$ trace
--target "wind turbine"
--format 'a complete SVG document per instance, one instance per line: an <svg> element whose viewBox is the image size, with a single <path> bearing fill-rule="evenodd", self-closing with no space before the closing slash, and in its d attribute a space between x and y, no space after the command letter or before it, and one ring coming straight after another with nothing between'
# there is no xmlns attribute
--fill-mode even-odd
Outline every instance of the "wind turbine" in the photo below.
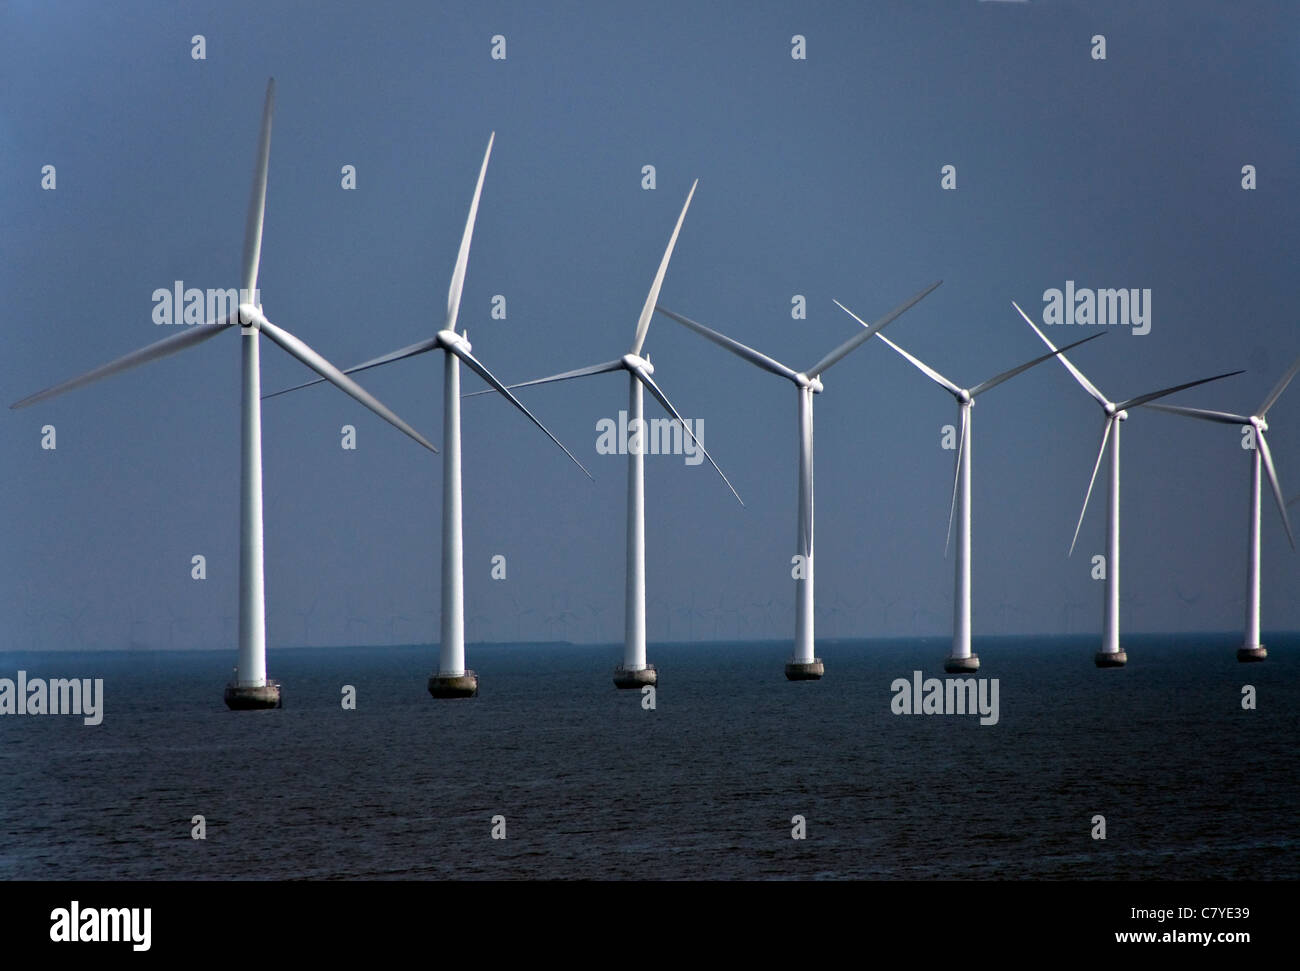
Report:
<svg viewBox="0 0 1300 971"><path fill-rule="evenodd" d="M347 606L344 615L344 635L349 647L364 647L361 637L366 636L365 632L370 628L371 624L369 617L364 616L358 611L354 597L349 593L346 602ZM359 631L359 634L354 634L354 630Z"/></svg>
<svg viewBox="0 0 1300 971"><path fill-rule="evenodd" d="M1069 634L1074 633L1074 629L1073 616L1076 609L1081 611L1087 606L1084 602L1073 599L1069 599L1063 605L1064 633Z"/></svg>
<svg viewBox="0 0 1300 971"><path fill-rule="evenodd" d="M652 377L654 370L647 357L641 355L651 319L678 236L697 184L698 179L692 185L664 253L639 317L630 351L619 359L511 385L513 389L622 370L629 375L628 441L628 473L625 616L625 647L623 663L614 670L615 687L633 689L657 683L657 669L646 661L646 632L644 490L644 454L647 443L647 429L643 414L643 389L649 390L704 455L742 506L739 495L708 452Z"/></svg>
<svg viewBox="0 0 1300 971"><path fill-rule="evenodd" d="M890 636L890 628L888 623L889 611L900 604L905 598L901 595L892 598L887 601L882 597L882 621L881 626L884 630L885 636Z"/></svg>
<svg viewBox="0 0 1300 971"><path fill-rule="evenodd" d="M799 372L756 350L702 324L662 307L657 308L660 312L757 367L788 380L796 387L798 407L799 460L797 496L796 549L792 572L796 585L794 652L785 665L785 676L792 681L817 680L824 676L824 663L815 654L814 537L813 395L823 391L822 374L888 324L939 286L942 281L937 281L913 296L876 322L845 341L805 371Z"/></svg>
<svg viewBox="0 0 1300 971"><path fill-rule="evenodd" d="M690 605L683 604L673 609L673 613L677 614L684 622L686 639L688 641L694 641L693 637L695 613L694 600L695 596L694 592L692 592ZM682 634L679 631L679 640Z"/></svg>
<svg viewBox="0 0 1300 971"><path fill-rule="evenodd" d="M303 637L302 646L310 646L310 620L315 613L318 607L320 599L320 595L318 591L309 606L305 610L300 608L295 608L293 612L302 618L304 635Z"/></svg>
<svg viewBox="0 0 1300 971"><path fill-rule="evenodd" d="M960 387L883 335L878 333L878 338L897 352L925 375L955 398L959 411L960 429L945 555L952 538L954 517L957 521L957 550L955 563L953 637L951 654L944 661L945 671L952 673L973 672L979 669L979 657L971 651L971 543L972 533L971 516L972 414L976 397L1060 353L1055 350L997 375L968 389ZM1067 345L1064 351L1103 335L1105 331Z"/></svg>
<svg viewBox="0 0 1300 971"><path fill-rule="evenodd" d="M263 313L257 283L263 229L274 96L274 78L268 80L243 248L241 287L237 310L154 343L86 373L28 397L10 406L19 409L189 348L238 326L242 339L239 648L235 679L225 688L224 701L233 711L280 707L280 683L266 678L265 609L263 552L263 514L259 337L263 335L428 449L435 450L423 436L301 340L270 322Z"/></svg>
<svg viewBox="0 0 1300 971"><path fill-rule="evenodd" d="M1120 423L1128 418L1127 409L1145 404L1178 391L1238 374L1243 371L1233 371L1151 392L1117 403L1111 402L1059 351L1056 357L1084 389L1104 410L1106 423L1094 468L1070 548L1072 554L1108 441L1111 443L1105 573L1104 627L1102 649L1093 657L1098 668L1122 667L1128 659L1119 642L1119 547ZM1013 306L1045 344L1054 352L1058 350L1024 311L1012 300Z"/></svg>
<svg viewBox="0 0 1300 971"><path fill-rule="evenodd" d="M1268 426L1266 415L1300 369L1300 357L1298 357L1254 413L1248 416L1174 405L1150 405L1153 409L1219 423L1244 426L1252 429L1251 485L1249 523L1245 633L1243 644L1237 651L1237 659L1242 662L1263 661L1267 656L1267 650L1260 640L1260 571L1261 471L1266 472L1292 549L1296 549L1295 542L1286 508L1290 503L1284 500L1271 453L1265 436Z"/></svg>
<svg viewBox="0 0 1300 971"><path fill-rule="evenodd" d="M456 327L474 226L495 133L491 135L482 162L451 279L443 328L435 336L346 369L343 374L351 374L436 350L444 351L444 469L443 478L441 604L439 669L428 678L428 690L434 698L464 698L476 696L479 682L475 671L465 669L465 664L460 395L460 365L461 361L503 395L556 444L589 478L590 474L561 442L475 357L466 332L458 334ZM271 398L320 383L313 381L266 395Z"/></svg>

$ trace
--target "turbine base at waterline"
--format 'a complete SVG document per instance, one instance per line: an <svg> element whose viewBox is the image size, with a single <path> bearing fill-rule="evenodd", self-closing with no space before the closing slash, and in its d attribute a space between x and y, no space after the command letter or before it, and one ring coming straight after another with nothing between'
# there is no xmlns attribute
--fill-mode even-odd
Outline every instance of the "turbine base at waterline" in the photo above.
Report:
<svg viewBox="0 0 1300 971"><path fill-rule="evenodd" d="M1240 647L1237 651L1237 661L1244 663L1250 663L1263 661L1268 657L1268 653L1264 645L1260 644L1253 646L1246 646Z"/></svg>
<svg viewBox="0 0 1300 971"><path fill-rule="evenodd" d="M788 660L785 665L785 675L788 681L801 681L820 680L824 675L824 665L822 659L815 657L808 661Z"/></svg>
<svg viewBox="0 0 1300 971"><path fill-rule="evenodd" d="M436 673L429 677L427 685L429 693L436 699L455 699L476 697L478 693L478 678L477 673L469 669L457 674Z"/></svg>
<svg viewBox="0 0 1300 971"><path fill-rule="evenodd" d="M229 710L236 711L278 709L282 707L281 686L279 681L268 679L259 683L231 682L226 685L224 692L224 701Z"/></svg>
<svg viewBox="0 0 1300 971"><path fill-rule="evenodd" d="M1112 668L1120 668L1125 666L1127 662L1127 656L1126 652L1122 650L1116 651L1101 651L1097 652L1094 659L1096 667L1101 669Z"/></svg>
<svg viewBox="0 0 1300 971"><path fill-rule="evenodd" d="M620 664L614 670L613 680L616 688L621 689L639 689L643 687L657 685L657 671L654 664L647 664L641 667L630 668Z"/></svg>
<svg viewBox="0 0 1300 971"><path fill-rule="evenodd" d="M955 674L974 673L979 670L980 662L978 655L973 653L962 656L950 655L944 659L944 672Z"/></svg>

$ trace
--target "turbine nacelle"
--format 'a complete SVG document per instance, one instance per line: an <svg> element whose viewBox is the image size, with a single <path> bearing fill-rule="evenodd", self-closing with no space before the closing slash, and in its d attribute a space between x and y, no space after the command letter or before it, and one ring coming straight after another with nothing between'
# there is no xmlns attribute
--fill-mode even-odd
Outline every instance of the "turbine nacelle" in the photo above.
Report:
<svg viewBox="0 0 1300 971"><path fill-rule="evenodd" d="M648 359L633 353L624 354L621 360L625 368L631 371L643 370L647 374L654 374L654 368Z"/></svg>
<svg viewBox="0 0 1300 971"><path fill-rule="evenodd" d="M261 306L246 302L240 304L238 308L239 322L241 326L246 329L257 329L261 320Z"/></svg>
<svg viewBox="0 0 1300 971"><path fill-rule="evenodd" d="M472 346L468 340L467 335L463 335L451 330L443 329L436 336L439 345L449 351L454 352L458 350L468 354L472 352Z"/></svg>
<svg viewBox="0 0 1300 971"><path fill-rule="evenodd" d="M819 376L815 376L810 379L805 373L799 373L795 375L795 382L801 389L810 388L815 393L819 393L823 392L824 388Z"/></svg>

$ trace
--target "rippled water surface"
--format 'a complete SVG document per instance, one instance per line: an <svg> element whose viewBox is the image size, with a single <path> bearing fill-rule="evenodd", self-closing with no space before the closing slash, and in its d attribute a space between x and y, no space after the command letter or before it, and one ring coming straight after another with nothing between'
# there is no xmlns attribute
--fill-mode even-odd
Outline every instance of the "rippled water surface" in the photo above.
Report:
<svg viewBox="0 0 1300 971"><path fill-rule="evenodd" d="M482 679L479 698L434 702L424 686L437 654L430 647L279 650L270 655L271 673L285 684L283 710L232 714L221 702L233 652L0 654L0 677L103 677L105 717L97 728L72 717L0 715L0 878L74 879L385 878L1297 878L1300 784L1293 757L1300 739L1300 635L1273 635L1265 664L1239 665L1232 635L1127 637L1128 668L1101 672L1091 664L1096 638L990 638L977 641L983 678L998 679L999 723L981 726L977 716L893 715L891 682L916 670L943 678L944 639L821 643L828 674L821 682L787 683L782 675L786 644L652 645L661 680L653 712L643 709L641 694L614 690L610 676L619 648L559 645L472 646L469 660ZM344 684L356 686L357 710L339 705ZM206 817L207 840L190 838L194 815ZM1105 815L1107 840L1090 838L1095 814ZM1242 710L1242 688L1255 686L1258 709ZM807 840L790 838L795 814L806 819ZM506 840L490 838L495 815L505 816Z"/></svg>

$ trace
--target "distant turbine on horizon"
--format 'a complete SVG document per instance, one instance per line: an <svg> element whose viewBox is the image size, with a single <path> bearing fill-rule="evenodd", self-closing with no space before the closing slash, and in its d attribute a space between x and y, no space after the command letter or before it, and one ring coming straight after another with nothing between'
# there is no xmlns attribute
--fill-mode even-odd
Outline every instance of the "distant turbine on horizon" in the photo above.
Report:
<svg viewBox="0 0 1300 971"><path fill-rule="evenodd" d="M955 561L953 635L951 654L944 661L944 670L950 673L973 672L979 669L979 658L971 650L972 624L972 568L971 564L972 510L971 505L972 421L974 398L1064 351L1105 335L1104 331L1070 344L1058 351L1054 350L995 376L969 389L961 388L883 335L876 335L924 374L956 399L960 418L960 436L955 462L955 470L945 555L951 542L954 518L957 522L957 552Z"/></svg>
<svg viewBox="0 0 1300 971"><path fill-rule="evenodd" d="M1058 352L1056 357L1080 385L1104 409L1106 423L1097 457L1068 555L1072 554L1108 441L1111 445L1105 571L1104 625L1102 650L1093 657L1097 668L1122 667L1128 659L1119 642L1119 569L1120 425L1128 416L1126 409L1143 405L1175 392L1238 374L1241 370L1233 371L1155 391L1115 403L1106 398L1063 354ZM1059 351L1016 302L1012 301L1013 307L1047 346L1055 352Z"/></svg>
<svg viewBox="0 0 1300 971"><path fill-rule="evenodd" d="M225 704L234 710L280 707L280 682L267 679L263 539L263 501L260 392L260 335L265 335L294 357L428 449L435 448L414 429L300 339L271 323L262 312L257 287L265 208L275 81L268 80L243 248L241 288L237 311L157 342L15 403L11 408L22 408L192 347L237 326L242 336L240 560L238 664L234 680L225 688Z"/></svg>
<svg viewBox="0 0 1300 971"><path fill-rule="evenodd" d="M939 286L942 281L937 281L910 298L863 331L845 341L805 371L799 372L754 349L688 318L662 307L657 307L658 311L757 367L791 381L795 386L798 397L799 455L796 542L797 555L802 557L803 578L796 579L795 634L792 656L785 666L787 680L818 680L824 675L824 663L815 655L813 395L822 392L821 374L843 358Z"/></svg>
<svg viewBox="0 0 1300 971"><path fill-rule="evenodd" d="M1266 472L1291 548L1295 550L1295 541L1286 508L1296 499L1285 502L1265 433L1268 429L1267 414L1300 369L1299 356L1252 415L1246 416L1183 406L1151 405L1154 410L1219 423L1253 428L1254 446L1251 461L1251 487L1248 535L1247 585L1244 641L1237 653L1238 660L1243 662L1262 661L1267 657L1267 650L1260 640L1260 581L1261 471Z"/></svg>
<svg viewBox="0 0 1300 971"><path fill-rule="evenodd" d="M443 328L435 336L346 369L344 373L359 372L435 350L444 350L444 470L443 474L441 603L439 669L428 678L428 690L434 698L464 698L476 696L479 682L475 672L465 668L460 391L460 365L462 361L517 408L557 445L591 479L590 473L564 445L474 356L466 333L458 333L456 328L473 231L485 176L495 136L493 132L484 155L451 280ZM313 381L267 395L273 397L320 383Z"/></svg>

